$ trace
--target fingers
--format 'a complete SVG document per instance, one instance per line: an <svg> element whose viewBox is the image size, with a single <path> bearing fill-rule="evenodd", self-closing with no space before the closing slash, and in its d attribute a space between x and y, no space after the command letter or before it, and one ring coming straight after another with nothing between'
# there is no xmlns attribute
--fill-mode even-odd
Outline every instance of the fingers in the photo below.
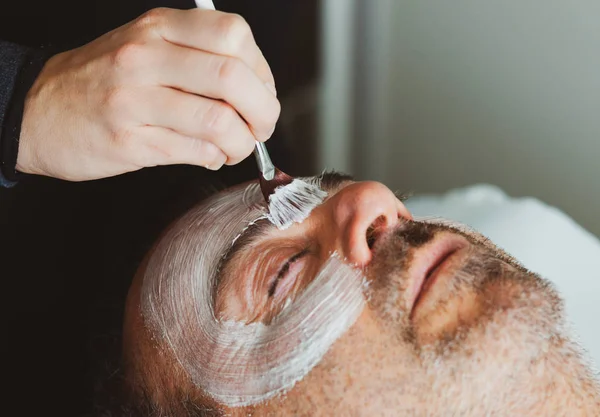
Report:
<svg viewBox="0 0 600 417"><path fill-rule="evenodd" d="M250 28L247 23L241 16L217 11L196 9L188 10L166 9L154 9L141 16L138 20L138 25L150 28L167 41L182 46L221 55L238 58L254 71L263 82L275 85L273 75L267 62L256 44Z"/></svg>
<svg viewBox="0 0 600 417"><path fill-rule="evenodd" d="M170 88L154 87L154 88L141 90L137 102L140 103L135 115L141 125L149 125L169 129L189 138L195 138L214 145L227 157L223 163L229 165L236 164L250 155L255 147L255 138L245 122L233 108L224 102L190 94Z"/></svg>
<svg viewBox="0 0 600 417"><path fill-rule="evenodd" d="M139 167L148 167L160 165L187 164L201 166L213 170L218 170L225 162L227 158L223 152L215 145L205 140L187 137L169 129L155 126L143 126L138 129L130 146L133 162Z"/></svg>
<svg viewBox="0 0 600 417"><path fill-rule="evenodd" d="M225 101L235 109L249 125L257 140L266 141L272 134L280 113L280 104L274 93L256 74L252 69L239 59L200 51L191 52L188 48L171 45L164 48L161 61L153 69L156 73L156 81L162 85L175 88L195 94Z"/></svg>
<svg viewBox="0 0 600 417"><path fill-rule="evenodd" d="M155 139L148 139L159 152L151 155L163 155L158 164L171 163L189 163L213 166L225 163L231 166L246 158L254 148L256 140L265 141L272 135L280 112L280 105L276 95L272 73L246 22L237 15L206 10L154 9L133 21L131 35L124 47L118 49L114 61L121 81L126 80L126 89L136 96L134 110L130 107L117 115L115 119L123 119L126 113L132 113L135 129L144 128L144 134ZM171 141L158 141L156 130Z"/></svg>

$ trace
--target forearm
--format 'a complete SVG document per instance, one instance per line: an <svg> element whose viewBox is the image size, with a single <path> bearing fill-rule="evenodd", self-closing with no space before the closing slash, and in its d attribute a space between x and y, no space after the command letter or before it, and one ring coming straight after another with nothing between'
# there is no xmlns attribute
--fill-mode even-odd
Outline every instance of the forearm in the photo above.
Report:
<svg viewBox="0 0 600 417"><path fill-rule="evenodd" d="M0 40L0 187L11 187L16 183L17 177L15 169L25 97L43 65L46 55L43 51L36 50Z"/></svg>

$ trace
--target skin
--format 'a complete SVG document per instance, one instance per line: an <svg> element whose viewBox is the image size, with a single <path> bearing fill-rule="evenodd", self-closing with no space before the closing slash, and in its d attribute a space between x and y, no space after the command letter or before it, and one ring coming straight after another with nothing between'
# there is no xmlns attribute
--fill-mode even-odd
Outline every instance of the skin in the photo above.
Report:
<svg viewBox="0 0 600 417"><path fill-rule="evenodd" d="M188 164L203 166L215 170L226 164L231 165L240 162L252 152L256 140L265 141L272 135L280 112L272 73L254 39L248 24L240 16L211 10L180 10L161 8L155 9L83 46L54 56L47 62L26 97L16 169L22 172L78 181L102 178L157 165Z"/></svg>
<svg viewBox="0 0 600 417"><path fill-rule="evenodd" d="M129 293L124 331L124 355L128 386L135 401L144 396L152 406L168 415L293 416L368 416L429 415L433 416L530 415L600 415L600 386L564 326L561 299L548 282L524 269L482 236L454 227L415 221L390 190L378 183L347 181L329 190L329 198L302 223L283 231L270 230L229 260L222 271L215 297L215 314L222 319L268 323L280 310L288 297L293 301L300 294L334 250L348 263L363 270L369 285L365 288L366 307L352 327L334 343L316 367L288 391L262 403L242 408L229 408L214 401L192 384L165 344L147 330L141 313L139 295L146 264L141 266ZM279 265L300 251L308 251L281 281L270 297L267 289ZM203 413L189 415L189 405ZM432 274L427 270L446 259ZM195 210L208 210L201 205ZM428 283L421 280L430 275Z"/></svg>

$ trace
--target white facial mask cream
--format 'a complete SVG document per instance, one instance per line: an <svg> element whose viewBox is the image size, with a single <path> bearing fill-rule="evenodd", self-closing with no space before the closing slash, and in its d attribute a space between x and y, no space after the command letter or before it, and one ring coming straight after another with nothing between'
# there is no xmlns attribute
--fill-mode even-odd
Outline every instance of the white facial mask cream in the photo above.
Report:
<svg viewBox="0 0 600 417"><path fill-rule="evenodd" d="M286 229L295 223L301 223L309 216L312 210L323 202L327 195L317 184L297 178L287 185L276 188L273 194L269 196L269 212L267 217L278 229L282 230Z"/></svg>
<svg viewBox="0 0 600 417"><path fill-rule="evenodd" d="M359 271L345 264L334 255L330 258L307 288L268 325L261 323L245 324L231 321L223 322L216 319L214 311L214 298L219 262L234 240L247 225L266 215L266 208L259 186L253 185L241 187L209 199L202 210L191 210L161 239L147 266L141 293L142 313L146 324L155 336L170 348L173 355L198 388L223 404L234 407L254 404L268 399L290 388L316 365L334 342L353 324L362 311L365 303L363 292L365 279Z"/></svg>

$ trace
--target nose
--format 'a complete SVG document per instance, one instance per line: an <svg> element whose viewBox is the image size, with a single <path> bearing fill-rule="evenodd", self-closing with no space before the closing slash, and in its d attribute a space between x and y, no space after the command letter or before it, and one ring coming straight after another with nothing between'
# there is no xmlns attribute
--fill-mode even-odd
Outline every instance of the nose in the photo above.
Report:
<svg viewBox="0 0 600 417"><path fill-rule="evenodd" d="M324 204L329 224L335 230L329 230L327 234L333 237L331 244L335 246L335 250L341 253L348 262L360 266L366 266L370 261L372 256L371 249L371 238L383 230L397 224L399 215L411 219L410 214L406 208L396 197L392 191L381 183L369 181L353 183L339 191Z"/></svg>

